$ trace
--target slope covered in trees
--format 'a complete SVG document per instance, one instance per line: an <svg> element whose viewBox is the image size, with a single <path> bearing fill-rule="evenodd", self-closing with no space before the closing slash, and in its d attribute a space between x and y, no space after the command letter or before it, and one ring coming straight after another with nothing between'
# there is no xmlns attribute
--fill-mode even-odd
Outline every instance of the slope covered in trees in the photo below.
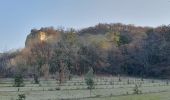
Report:
<svg viewBox="0 0 170 100"><path fill-rule="evenodd" d="M68 78L73 74L79 75L83 75L87 72L89 68L93 68L95 74L101 74L124 75L144 77L169 78L170 74L170 26L160 26L155 28L149 27L142 27L131 25L126 25L118 23L116 24L99 24L95 26L79 30L70 29L66 30L50 28L42 28L39 30L35 29L31 30L31 33L27 36L25 48L19 51L7 54L1 55L0 60L0 68L3 74L0 75L3 77L8 76L12 76L12 74L21 73L26 77L42 77L42 76L46 78L54 76L59 76L60 81L63 81L63 79Z"/></svg>

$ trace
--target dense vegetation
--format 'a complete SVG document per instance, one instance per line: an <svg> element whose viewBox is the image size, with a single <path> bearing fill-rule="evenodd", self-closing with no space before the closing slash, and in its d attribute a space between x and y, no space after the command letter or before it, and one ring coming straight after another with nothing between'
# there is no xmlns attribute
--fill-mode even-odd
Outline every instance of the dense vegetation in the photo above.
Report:
<svg viewBox="0 0 170 100"><path fill-rule="evenodd" d="M104 74L137 76L142 77L169 78L170 74L170 26L162 26L154 28L150 27L139 27L132 25L126 25L118 23L119 24L99 24L93 27L89 27L84 29L78 30L71 29L67 30L61 29L55 29L51 27L45 28L41 28L40 30L32 29L26 40L26 45L24 49L11 52L4 53L0 55L0 77L12 77L13 75L20 74L24 77L34 77L35 81L39 77L43 77L47 78L52 77L58 78L61 82L67 78L70 78L72 74L80 75L84 75L91 68L93 68L95 74Z"/></svg>

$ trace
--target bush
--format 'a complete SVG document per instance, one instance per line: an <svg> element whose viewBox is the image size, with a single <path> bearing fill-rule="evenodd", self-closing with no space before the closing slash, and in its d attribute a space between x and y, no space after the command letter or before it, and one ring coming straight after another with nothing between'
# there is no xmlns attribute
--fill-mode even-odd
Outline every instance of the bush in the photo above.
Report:
<svg viewBox="0 0 170 100"><path fill-rule="evenodd" d="M25 100L26 98L25 94L20 94L19 93L18 98L17 100Z"/></svg>

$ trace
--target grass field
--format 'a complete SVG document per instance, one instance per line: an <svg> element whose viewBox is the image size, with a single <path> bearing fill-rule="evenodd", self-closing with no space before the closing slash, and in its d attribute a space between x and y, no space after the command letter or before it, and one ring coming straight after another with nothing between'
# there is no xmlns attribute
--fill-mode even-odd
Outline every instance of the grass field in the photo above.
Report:
<svg viewBox="0 0 170 100"><path fill-rule="evenodd" d="M162 92L160 93L150 93L146 94L134 95L120 96L115 96L113 97L114 96L110 97L97 98L93 98L83 99L84 100L170 100L170 92Z"/></svg>
<svg viewBox="0 0 170 100"><path fill-rule="evenodd" d="M168 81L166 80L162 80L146 79L142 80L138 78L123 77L122 76L120 81L118 77L96 77L95 80L95 89L92 90L92 94L90 96L90 94L89 90L88 90L84 80L83 77L76 77L72 79L71 80L64 83L60 86L56 80L50 79L47 81L43 79L41 79L40 84L33 84L32 79L28 79L24 81L25 85L24 87L20 87L18 92L18 87L13 87L13 79L1 79L0 82L0 100L15 100L18 98L18 94L25 94L26 96L26 100L170 100L170 85ZM140 93L138 94L134 94L134 88L137 84L140 91Z"/></svg>

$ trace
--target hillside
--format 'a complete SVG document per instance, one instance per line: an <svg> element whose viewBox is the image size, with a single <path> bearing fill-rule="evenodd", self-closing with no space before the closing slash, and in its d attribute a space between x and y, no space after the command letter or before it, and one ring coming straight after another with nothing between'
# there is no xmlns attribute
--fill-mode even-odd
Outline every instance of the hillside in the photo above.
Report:
<svg viewBox="0 0 170 100"><path fill-rule="evenodd" d="M58 73L65 75L69 73L72 74L82 75L87 72L89 68L93 68L96 74L128 75L129 76L151 77L162 78L169 78L170 74L170 37L170 26L160 26L155 28L149 27L143 27L131 25L126 25L118 23L116 24L99 24L95 26L86 28L80 30L68 29L70 30L55 29L51 27L49 28L41 28L40 30L32 29L30 34L26 37L25 48L11 58L5 60L5 71L11 72L10 75L20 72L24 73L25 76L32 75L43 76L47 76L51 74ZM40 71L42 72L37 75Z"/></svg>

